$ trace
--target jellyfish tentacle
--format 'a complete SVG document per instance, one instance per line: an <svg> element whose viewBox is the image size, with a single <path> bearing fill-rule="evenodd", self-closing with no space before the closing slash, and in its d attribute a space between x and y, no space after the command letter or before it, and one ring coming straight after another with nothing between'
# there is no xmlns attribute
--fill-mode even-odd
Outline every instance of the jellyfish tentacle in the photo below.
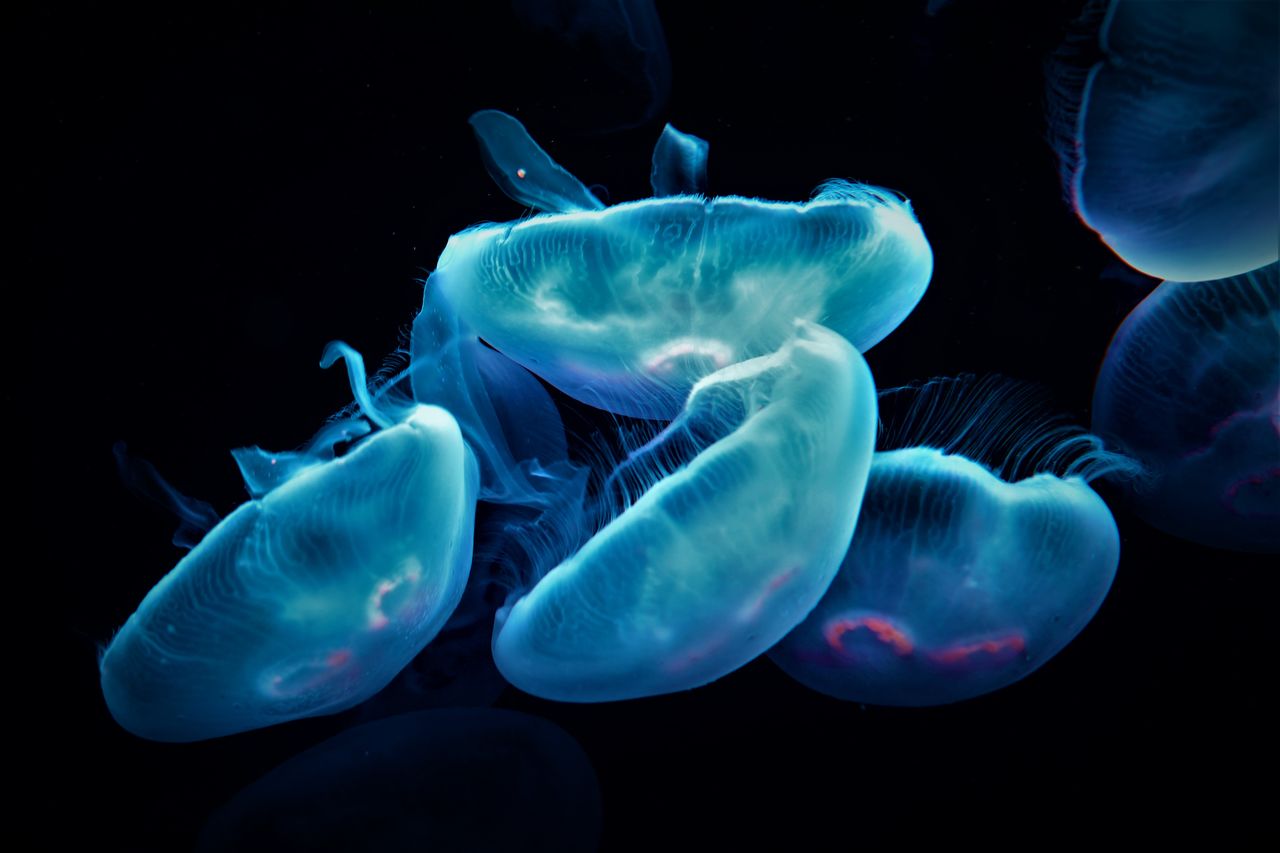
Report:
<svg viewBox="0 0 1280 853"><path fill-rule="evenodd" d="M124 441L117 441L113 447L113 452L121 480L130 491L170 511L179 518L180 524L173 536L175 546L191 549L203 535L221 520L219 513L207 502L184 494L167 481L151 463L130 454Z"/></svg>
<svg viewBox="0 0 1280 853"><path fill-rule="evenodd" d="M651 181L655 196L666 196L688 194L704 194L706 189L706 172L709 147L709 142L694 135L683 133L667 123L655 147L652 160Z"/></svg>
<svg viewBox="0 0 1280 853"><path fill-rule="evenodd" d="M235 448L231 452L251 497L261 498L304 470L335 458L336 445L357 440L373 430L368 421L361 417L341 417L326 423L302 449L294 451L270 451L257 446Z"/></svg>
<svg viewBox="0 0 1280 853"><path fill-rule="evenodd" d="M340 358L345 360L348 377L353 395L363 414L380 427L385 428L392 426L396 421L377 408L369 394L363 358L358 351L341 341L332 341L326 345L320 361L320 367L326 369L330 367Z"/></svg>
<svg viewBox="0 0 1280 853"><path fill-rule="evenodd" d="M487 172L503 192L515 201L536 209L551 212L567 212L604 209L605 205L578 179L553 160L531 137L521 122L508 114L495 110L483 110L471 115L469 122L480 144L482 157Z"/></svg>

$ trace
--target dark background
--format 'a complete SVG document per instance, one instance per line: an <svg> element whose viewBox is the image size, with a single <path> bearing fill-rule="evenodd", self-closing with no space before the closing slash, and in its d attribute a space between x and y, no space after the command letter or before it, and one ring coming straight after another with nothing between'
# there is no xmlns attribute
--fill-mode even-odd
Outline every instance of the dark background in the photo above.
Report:
<svg viewBox="0 0 1280 853"><path fill-rule="evenodd" d="M110 449L121 438L183 490L228 511L245 497L228 449L241 445L294 448L350 397L344 376L315 365L326 340L344 338L376 365L414 315L426 275L450 234L478 221L522 214L486 177L465 118L487 106L516 113L557 160L615 202L648 195L649 154L665 120L711 141L710 192L798 200L826 178L848 177L898 189L910 197L936 253L934 280L918 310L868 357L880 386L962 371L995 371L1048 384L1063 408L1087 422L1092 383L1113 329L1152 283L1123 270L1063 202L1045 128L1042 63L1073 17L1073 3L954 3L932 18L916 1L830 4L659 3L672 61L672 98L651 122L602 135L595 129L644 112L634 85L512 22L507 4L82 4L23 12L16 25L20 98L36 150L15 164L20 190L34 190L27 222L36 263L23 288L36 296L26 350L37 393L33 465L41 559L29 570L59 582L59 606L41 620L46 688L37 692L43 770L31 793L44 808L24 815L51 845L88 830L107 848L185 850L211 810L261 773L350 723L346 714L190 745L149 744L115 726L97 688L96 652L181 553L168 543L174 521L121 487ZM540 701L509 688L497 704L550 718L582 744L601 779L605 849L799 849L927 839L1042 842L1067 834L1101 834L1104 819L1124 821L1151 838L1200 828L1227 835L1261 824L1274 722L1262 698L1275 671L1276 567L1263 558L1209 550L1159 534L1117 506L1124 551L1115 588L1090 626L1063 652L1019 685L951 707L911 710L858 707L805 690L763 659L699 691L632 702L578 706Z"/></svg>

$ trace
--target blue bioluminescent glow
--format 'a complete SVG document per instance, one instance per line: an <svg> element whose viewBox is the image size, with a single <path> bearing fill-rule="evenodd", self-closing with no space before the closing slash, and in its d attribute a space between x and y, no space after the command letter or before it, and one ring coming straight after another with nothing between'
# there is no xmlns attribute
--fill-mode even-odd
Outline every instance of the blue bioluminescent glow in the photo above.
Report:
<svg viewBox="0 0 1280 853"><path fill-rule="evenodd" d="M1280 52L1276 48L1280 3L1243 0L1186 0L1161 3L1138 0L1093 1L1087 8L1079 29L1050 66L1051 120L1068 193L1080 217L1127 263L1154 277L1190 281L1225 278L1277 261L1280 225L1280 104L1275 81L1280 78Z"/></svg>
<svg viewBox="0 0 1280 853"><path fill-rule="evenodd" d="M33 622L37 680L9 678L51 725L11 727L42 754L53 792L24 835L75 848L85 826L99 850L547 853L896 847L980 825L984 842L1129 821L1189 835L1184 814L1251 838L1266 790L1238 766L1276 734L1263 683L1272 669L1280 544L1280 0L916 0L768 5L640 0L501 0L496 3L183 4L48 3L14 21L33 151L17 162L23 275L11 276L10 317L28 333L17 455L33 475L16 497L39 517L36 535L11 536L15 574L51 578L56 594L11 599Z"/></svg>
<svg viewBox="0 0 1280 853"><path fill-rule="evenodd" d="M214 737L351 707L383 688L436 634L460 600L469 573L478 472L454 418L442 409L421 405L404 421L361 440L342 458L306 467L226 517L150 591L104 652L101 662L101 686L112 716L130 732L155 740L186 741Z"/></svg>
<svg viewBox="0 0 1280 853"><path fill-rule="evenodd" d="M541 697L572 701L605 701L665 693L699 686L730 672L765 651L803 618L824 593L846 550L858 512L874 440L876 405L871 375L859 353L845 339L818 325L801 322L779 352L723 368L696 383L679 417L640 453L658 457L665 445L688 442L701 450L691 462L658 481L568 559L553 568L499 617L492 649L499 669L515 686Z"/></svg>
<svg viewBox="0 0 1280 853"><path fill-rule="evenodd" d="M897 327L923 296L932 272L932 253L909 204L885 190L842 182L828 183L808 203L785 203L735 197L665 196L592 210L581 183L566 176L530 139L516 120L486 112L473 122L500 185L519 201L571 212L540 215L517 222L478 226L451 237L429 282L476 335L566 393L591 405L630 416L673 418L694 383L716 369L777 350L787 340L797 319L823 324L865 351ZM653 172L656 192L696 186L705 167L706 150L697 139L668 129L660 139Z"/></svg>
<svg viewBox="0 0 1280 853"><path fill-rule="evenodd" d="M1133 508L1148 522L1176 536L1216 547L1262 552L1280 552L1280 282L1276 263L1247 274L1215 281L1163 283L1132 311L1115 335L1097 379L1093 404L1093 429L1109 443L1142 461L1151 474L1128 487Z"/></svg>
<svg viewBox="0 0 1280 853"><path fill-rule="evenodd" d="M1119 536L1111 513L1085 480L1113 470L1133 471L1132 462L1102 449L1098 440L1043 414L1031 387L998 379L975 383L964 377L886 393L909 396L907 417L885 432L890 446L902 441L927 444L875 453L853 541L828 592L803 622L770 652L771 658L800 683L835 697L870 704L918 706L956 702L1011 684L1039 667L1078 634L1098 609L1113 581L1119 558Z"/></svg>

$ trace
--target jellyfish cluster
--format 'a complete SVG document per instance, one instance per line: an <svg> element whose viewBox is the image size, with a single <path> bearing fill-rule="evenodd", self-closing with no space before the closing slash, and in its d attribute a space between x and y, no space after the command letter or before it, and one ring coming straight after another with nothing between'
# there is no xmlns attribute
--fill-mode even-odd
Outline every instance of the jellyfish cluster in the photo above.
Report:
<svg viewBox="0 0 1280 853"><path fill-rule="evenodd" d="M890 704L949 701L1009 684L1049 657L1085 625L1105 594L1119 558L1111 515L1079 472L1102 450L1025 419L1025 403L997 383L929 390L902 449L876 448L879 402L863 352L893 331L923 296L933 268L930 247L908 201L882 189L833 181L803 204L701 195L708 144L668 126L657 143L651 174L655 197L608 207L545 153L511 115L486 110L471 117L487 170L513 199L546 212L521 221L479 226L452 236L427 284L403 369L371 388L361 355L339 342L325 350L322 367L344 360L356 401L299 452L236 451L252 499L215 525L142 603L102 656L102 688L115 719L138 735L161 740L203 739L352 707L383 689L453 620L492 631L491 658L506 682L541 698L581 702L620 700L696 688L768 652L799 680L837 696ZM653 425L620 456L594 465L572 458L558 409L542 382L590 407ZM494 506L522 559L473 560L478 504ZM1026 427L1000 449L969 447L965 429L991 434L1001 418ZM1039 453L1045 460L1002 480L1005 459ZM887 683L867 682L864 661Z"/></svg>
<svg viewBox="0 0 1280 853"><path fill-rule="evenodd" d="M1280 52L1276 48L1280 4L1235 0L1164 3L1112 0L1088 3L1072 34L1048 64L1050 120L1068 199L1079 216L1128 266L1164 281L1135 308L1117 330L1099 371L1093 402L1093 429L1112 447L1140 462L1146 473L1123 484L1132 509L1151 524L1174 535L1212 547L1264 553L1280 552L1280 285L1277 281L1280 233Z"/></svg>
<svg viewBox="0 0 1280 853"><path fill-rule="evenodd" d="M1102 478L1150 524L1215 548L1280 552L1280 284L1277 280L1275 4L1113 3L1092 4L1050 75L1052 115L1069 203L1126 264L1166 280L1120 326L1098 372L1090 432L1058 414L1036 385L996 376L925 377L910 386L878 389L863 354L895 331L927 293L934 254L910 202L890 189L832 179L801 203L707 194L708 142L666 125L652 154L652 197L610 204L550 157L513 115L486 109L470 117L484 166L501 191L533 214L454 233L424 284L422 305L403 348L371 379L361 354L339 341L324 350L321 367L343 363L354 399L297 451L234 450L250 499L225 517L177 494L146 464L120 462L139 487L180 510L185 556L151 591L101 653L101 687L110 713L128 732L157 741L198 741L361 706L371 721L272 773L214 821L209 844L232 846L240 828L295 812L320 765L373 773L360 754L392 767L378 784L438 786L458 773L470 738L533 755L558 734L501 712L422 711L440 704L487 705L508 685L545 700L593 704L697 689L763 657L801 684L841 701L890 706L942 705L986 694L1023 680L1077 637L1102 605L1119 567L1121 540L1111 509L1092 485ZM657 110L669 85L669 69L646 53L644 78ZM584 436L569 425L566 410L590 411L612 434ZM576 758L549 775L585 790L591 769ZM403 752L444 768L429 777L404 777ZM1201 52L1231 52L1240 62L1191 60L1190 33ZM548 20L556 4L517 4L532 21ZM540 790L549 810L564 807L556 790ZM417 712L384 719L379 703Z"/></svg>

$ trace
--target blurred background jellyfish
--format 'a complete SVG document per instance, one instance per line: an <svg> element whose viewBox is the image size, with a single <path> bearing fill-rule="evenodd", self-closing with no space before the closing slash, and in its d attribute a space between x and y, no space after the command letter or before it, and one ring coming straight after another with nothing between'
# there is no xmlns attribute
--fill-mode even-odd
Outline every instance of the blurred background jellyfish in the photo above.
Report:
<svg viewBox="0 0 1280 853"><path fill-rule="evenodd" d="M121 482L131 492L166 510L178 518L180 523L172 539L174 545L187 549L194 547L206 533L220 521L221 517L209 503L183 494L170 484L165 479L150 462L131 456L124 441L117 441L112 448Z"/></svg>
<svg viewBox="0 0 1280 853"><path fill-rule="evenodd" d="M1106 473L1136 470L1132 461L1103 450L1097 439L1049 414L1035 387L998 377L978 381L962 376L884 392L879 396L884 424L851 546L830 589L805 620L769 653L773 660L799 683L837 698L877 705L925 706L955 702L1007 686L1034 671L1075 637L1098 610L1112 583L1119 559L1119 536L1110 511L1087 482Z"/></svg>
<svg viewBox="0 0 1280 853"><path fill-rule="evenodd" d="M490 172L513 199L549 212L516 222L476 226L451 237L427 285L427 304L446 303L477 336L567 394L590 405L629 416L668 419L676 415L693 384L718 368L775 351L791 336L796 319L825 325L864 351L893 331L919 302L930 280L933 255L908 202L884 190L841 182L827 183L808 203L781 203L742 198L678 194L605 207L590 191L546 155L512 117L487 110L471 118ZM655 192L699 193L705 181L706 142L668 127L657 145L652 174Z"/></svg>
<svg viewBox="0 0 1280 853"><path fill-rule="evenodd" d="M875 397L870 373L860 354L845 340L824 327L798 321L791 340L773 354L727 366L696 383L678 419L621 464L608 485L621 492L620 512L579 550L546 570L544 565L499 615L492 648L499 670L514 686L540 697L566 701L608 701L665 693L700 686L733 671L770 647L800 621L826 590L852 535L874 441ZM560 558L548 553L537 565Z"/></svg>
<svg viewBox="0 0 1280 853"><path fill-rule="evenodd" d="M671 63L663 28L652 0L511 0L516 19L536 37L547 42L548 49L540 52L531 44L529 55L539 54L547 61L563 61L569 66L557 91L558 99L573 99L581 84L589 84L588 103L579 109L569 108L558 111L569 121L574 115L589 115L597 132L635 127L652 119L665 108L671 89Z"/></svg>
<svg viewBox="0 0 1280 853"><path fill-rule="evenodd" d="M352 707L381 689L432 639L459 603L469 573L478 472L455 419L440 407L417 406L402 420L360 440L343 456L322 461L300 454L280 456L281 478L245 478L255 496L221 521L152 589L105 650L101 660L101 687L112 716L126 729L145 738L170 741L200 740ZM255 450L244 455L247 472L273 467L266 452ZM320 433L330 437L350 427L334 426Z"/></svg>
<svg viewBox="0 0 1280 853"><path fill-rule="evenodd" d="M490 648L494 615L502 601L490 565L480 554L484 511L492 507L482 503L477 505L476 541L470 573L460 602L433 638L395 677L387 686L355 709L354 714L359 721L368 721L403 713L434 708L487 707L497 700L508 686L493 662Z"/></svg>
<svg viewBox="0 0 1280 853"><path fill-rule="evenodd" d="M580 746L566 732L546 720L513 711L490 709L444 709L400 715L352 728L291 759L244 789L212 816L201 837L201 851L275 850L280 851L513 850L571 852L596 850L601 826L600 793L594 770Z"/></svg>
<svg viewBox="0 0 1280 853"><path fill-rule="evenodd" d="M1080 218L1127 263L1154 277L1190 281L1224 278L1260 267L1277 260L1280 211L1280 53L1277 49L1280 3L1243 0L1184 0L1180 2L1149 2L1145 0L1090 2L1075 31L1048 65L1051 133L1060 159L1064 187Z"/></svg>
<svg viewBox="0 0 1280 853"><path fill-rule="evenodd" d="M1129 485L1132 506L1148 522L1173 535L1215 547L1258 552L1280 552L1280 288L1276 263L1247 274L1214 281L1163 283L1133 310L1116 332L1097 379L1093 404L1093 429L1109 443L1142 461L1151 475Z"/></svg>

